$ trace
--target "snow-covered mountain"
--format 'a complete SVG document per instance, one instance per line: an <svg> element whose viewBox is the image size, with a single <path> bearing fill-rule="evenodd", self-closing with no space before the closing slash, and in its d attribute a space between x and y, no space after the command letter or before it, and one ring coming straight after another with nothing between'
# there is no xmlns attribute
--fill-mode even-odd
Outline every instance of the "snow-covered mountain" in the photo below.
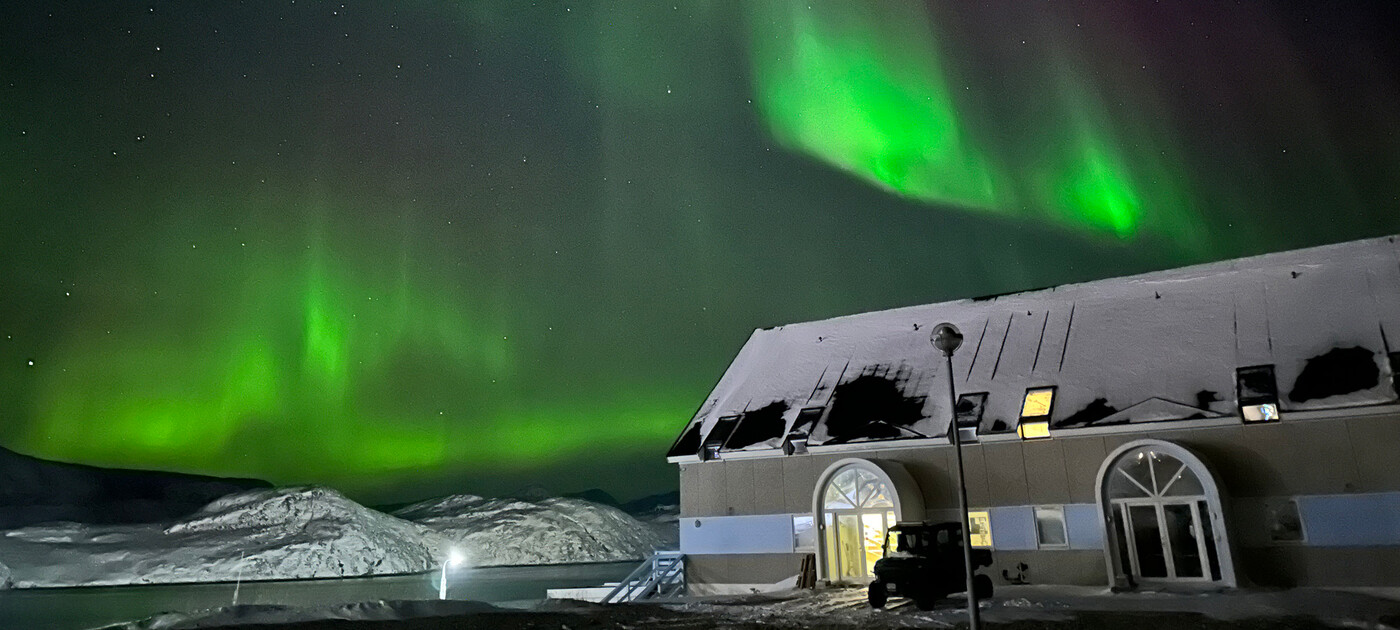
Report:
<svg viewBox="0 0 1400 630"><path fill-rule="evenodd" d="M190 516L170 524L98 525L59 523L8 531L0 539L0 554L14 566L16 587L274 579L350 576L426 571L437 565L444 549L441 537L427 529L362 506L327 488L302 487L247 491L219 499Z"/></svg>
<svg viewBox="0 0 1400 630"><path fill-rule="evenodd" d="M471 495L454 495L414 504L396 511L394 515L428 527L442 535L467 556L469 564L479 566L594 562L638 559L647 557L664 543L651 528L619 509L576 498L487 498Z"/></svg>
<svg viewBox="0 0 1400 630"><path fill-rule="evenodd" d="M576 498L492 499L459 494L412 505L391 515L362 506L335 491L317 486L244 491L223 497L182 519L151 524L99 525L68 522L42 524L0 533L0 557L11 567L15 587L314 578L419 572L434 569L454 546L475 566L573 563L640 559L665 543L652 527L615 508ZM0 564L0 585L5 582L6 570Z"/></svg>

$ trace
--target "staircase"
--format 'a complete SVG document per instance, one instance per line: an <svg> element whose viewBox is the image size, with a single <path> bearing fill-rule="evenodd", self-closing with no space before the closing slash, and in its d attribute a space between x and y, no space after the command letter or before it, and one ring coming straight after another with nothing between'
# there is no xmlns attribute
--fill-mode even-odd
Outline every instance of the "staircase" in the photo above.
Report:
<svg viewBox="0 0 1400 630"><path fill-rule="evenodd" d="M658 551L625 578L600 601L604 604L675 598L684 595L686 589L684 566L684 555L678 551Z"/></svg>

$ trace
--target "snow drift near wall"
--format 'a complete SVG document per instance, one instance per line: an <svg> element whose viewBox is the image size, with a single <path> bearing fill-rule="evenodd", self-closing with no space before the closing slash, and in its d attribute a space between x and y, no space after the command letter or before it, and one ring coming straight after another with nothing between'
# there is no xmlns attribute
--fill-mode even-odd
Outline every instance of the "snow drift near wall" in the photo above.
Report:
<svg viewBox="0 0 1400 630"><path fill-rule="evenodd" d="M645 558L664 543L651 528L618 509L576 498L510 499L490 499L472 495L455 495L418 503L396 511L394 515L420 524L443 535L467 555L468 563L474 566L551 564L631 560Z"/></svg>

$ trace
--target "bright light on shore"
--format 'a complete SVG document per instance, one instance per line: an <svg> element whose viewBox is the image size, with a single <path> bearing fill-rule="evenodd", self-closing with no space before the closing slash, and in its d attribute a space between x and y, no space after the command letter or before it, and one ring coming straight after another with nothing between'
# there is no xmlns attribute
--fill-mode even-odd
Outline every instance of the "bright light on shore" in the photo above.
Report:
<svg viewBox="0 0 1400 630"><path fill-rule="evenodd" d="M439 599L444 601L447 597L448 587L448 568L464 564L465 560L464 554L456 548L450 548L448 554L448 556L441 569L441 575L439 585Z"/></svg>

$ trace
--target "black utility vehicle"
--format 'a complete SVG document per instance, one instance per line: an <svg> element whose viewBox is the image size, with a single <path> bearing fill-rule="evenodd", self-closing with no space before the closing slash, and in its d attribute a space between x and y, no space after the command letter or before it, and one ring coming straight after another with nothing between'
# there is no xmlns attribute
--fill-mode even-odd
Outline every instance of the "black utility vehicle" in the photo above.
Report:
<svg viewBox="0 0 1400 630"><path fill-rule="evenodd" d="M869 585L868 598L872 608L882 608L890 596L911 598L921 610L931 610L938 599L966 590L962 546L962 527L956 522L935 524L910 522L897 524L888 529L884 543L885 556L874 565L875 580ZM976 568L990 566L993 559L988 549L973 549L974 592L978 599L992 596L993 583L988 576L975 573ZM891 541L896 543L891 553Z"/></svg>

